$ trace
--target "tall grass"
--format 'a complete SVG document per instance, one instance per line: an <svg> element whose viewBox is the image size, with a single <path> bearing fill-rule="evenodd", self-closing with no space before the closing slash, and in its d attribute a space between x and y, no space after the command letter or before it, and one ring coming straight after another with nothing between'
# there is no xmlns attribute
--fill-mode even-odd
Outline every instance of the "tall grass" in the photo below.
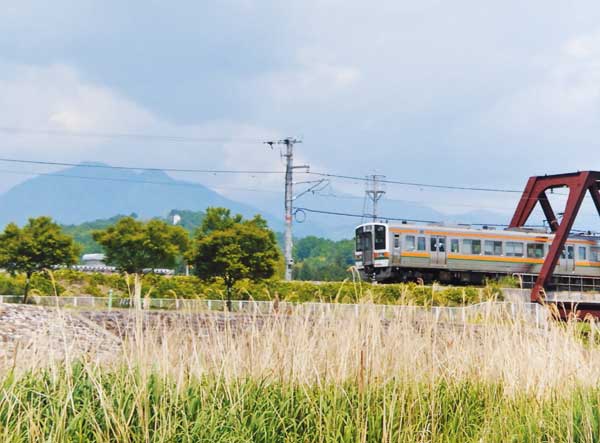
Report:
<svg viewBox="0 0 600 443"><path fill-rule="evenodd" d="M510 319L490 309L477 324L453 325L440 323L416 310L405 310L384 321L366 305L358 317L329 309L308 315L301 310L269 317L211 317L202 328L190 317L149 328L140 327L124 338L110 359L83 352L75 341L60 352L60 360L48 353L51 344L40 337L37 343L4 363L0 387L0 440L8 442L34 441L191 442L331 442L335 441L410 442L598 441L600 437L600 353L591 340L581 341L575 324L552 324L538 329L523 319Z"/></svg>

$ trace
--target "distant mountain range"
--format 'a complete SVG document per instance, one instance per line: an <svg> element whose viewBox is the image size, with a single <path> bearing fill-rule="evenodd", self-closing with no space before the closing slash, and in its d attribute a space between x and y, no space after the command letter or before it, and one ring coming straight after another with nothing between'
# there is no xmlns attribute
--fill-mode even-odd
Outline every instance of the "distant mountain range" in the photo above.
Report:
<svg viewBox="0 0 600 443"><path fill-rule="evenodd" d="M283 231L282 219L271 214L282 213L282 196L267 200L252 200L253 204L240 202L225 197L201 184L177 180L162 171L140 171L110 168L100 163L81 163L83 164L54 173L40 175L27 180L0 195L0 228L9 222L23 223L31 216L49 215L63 225L76 225L86 222L114 217L118 214L136 214L139 218L166 217L174 209L180 210L203 211L210 206L221 206L248 217L260 214L266 219L273 230ZM318 211L340 213L336 215L307 211L297 214L294 230L294 237L313 235L335 239L352 238L355 225L361 223L361 218L344 216L339 214L362 214L363 202L360 197L345 195L337 188L331 195L307 193L294 203L298 206ZM507 223L508 215L487 211L474 211L458 215L449 215L417 202L384 199L381 203L381 213L386 217L468 223L478 222L495 223Z"/></svg>
<svg viewBox="0 0 600 443"><path fill-rule="evenodd" d="M90 166L106 166L99 163L86 163L58 172L34 177L14 187L0 196L0 226L10 222L23 223L31 216L49 215L63 224L77 224L88 221L109 218L118 214L136 213L140 218L149 218L155 216L165 216L174 208L203 211L209 206L224 206L249 218L260 212L274 229L281 229L281 222L271 215L249 205L231 200L200 184L176 180L161 171L138 171L103 168L96 168Z"/></svg>

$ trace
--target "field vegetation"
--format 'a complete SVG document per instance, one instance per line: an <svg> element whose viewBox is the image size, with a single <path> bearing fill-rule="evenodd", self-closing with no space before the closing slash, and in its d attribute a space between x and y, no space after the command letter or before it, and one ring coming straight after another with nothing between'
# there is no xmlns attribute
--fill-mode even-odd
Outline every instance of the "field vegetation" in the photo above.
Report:
<svg viewBox="0 0 600 443"><path fill-rule="evenodd" d="M241 280L236 284L231 294L233 300L276 300L295 302L329 302L352 303L363 301L386 304L413 304L427 306L456 306L503 299L501 287L515 286L511 279L499 282L490 282L486 287L459 287L421 286L413 283L381 285L374 285L356 280L340 282L287 282L275 279L256 282ZM129 297L133 284L133 277L119 274L86 273L70 270L60 270L50 273L42 273L34 274L31 280L31 295L45 295L72 296L85 295L101 297ZM223 300L227 297L226 285L222 280L208 281L192 276L163 276L152 274L145 274L142 279L142 295L154 298L170 298ZM7 274L0 274L0 295L22 295L26 281L23 275L11 276Z"/></svg>
<svg viewBox="0 0 600 443"><path fill-rule="evenodd" d="M552 323L536 328L524 318L510 319L489 309L478 323L456 326L439 323L408 309L383 322L366 304L357 317L329 310L309 315L301 312L247 320L243 328L233 320L218 328L217 319L202 335L183 325L145 330L139 327L133 335L125 338L110 360L99 360L92 354L83 355L76 349L66 349L61 359L52 358L50 338L42 339L3 363L0 378L0 439L4 442L58 441L63 442L354 442L595 442L600 436L600 353L593 340L581 341L574 325ZM598 334L593 324L588 333Z"/></svg>

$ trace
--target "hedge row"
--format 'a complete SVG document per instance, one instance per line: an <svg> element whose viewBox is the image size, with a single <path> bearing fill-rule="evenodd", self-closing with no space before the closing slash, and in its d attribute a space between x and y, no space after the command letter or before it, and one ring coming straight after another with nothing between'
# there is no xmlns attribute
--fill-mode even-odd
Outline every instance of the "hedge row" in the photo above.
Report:
<svg viewBox="0 0 600 443"><path fill-rule="evenodd" d="M288 282L277 280L270 280L258 283L247 281L238 282L231 296L236 300L271 300L275 299L298 302L314 301L352 303L359 301L371 301L375 303L398 304L411 304L441 306L453 306L476 303L484 300L495 299L503 299L498 284L489 284L483 288L463 287L420 286L413 283L401 284L373 285L363 282ZM53 273L34 275L31 284L31 294L69 296L87 295L105 297L112 293L116 297L127 297L133 284L133 277L114 274L88 274L70 270L61 270ZM155 298L214 299L224 299L226 295L225 287L222 282L206 282L192 276L161 276L148 274L143 277L143 295ZM22 294L25 287L25 278L19 275L14 277L6 274L0 274L0 295Z"/></svg>

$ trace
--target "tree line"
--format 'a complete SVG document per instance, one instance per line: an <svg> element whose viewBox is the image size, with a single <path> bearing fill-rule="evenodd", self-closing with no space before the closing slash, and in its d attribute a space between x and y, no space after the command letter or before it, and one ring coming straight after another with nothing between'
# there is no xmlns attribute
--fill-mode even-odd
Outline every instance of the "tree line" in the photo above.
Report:
<svg viewBox="0 0 600 443"><path fill-rule="evenodd" d="M341 281L349 277L348 268L354 264L354 240L334 240L313 236L308 236L301 238L294 238L293 245L293 253L294 263L293 276L295 280L312 281ZM74 238L76 242L82 246L82 253L89 253L100 252L101 247L93 238L93 231L105 229L126 216L119 215L108 219L97 220L76 225L69 225L63 226L63 230ZM174 209L163 220L171 223L174 216L178 216L178 226L182 226L193 236L206 216L206 212ZM276 237L281 250L283 247L283 234L277 231ZM181 271L181 263L177 263L177 270ZM138 218L134 212L131 217Z"/></svg>
<svg viewBox="0 0 600 443"><path fill-rule="evenodd" d="M225 282L229 299L233 287L238 280L245 279L255 281L272 277L282 261L274 232L269 229L265 220L258 215L248 221L239 215L233 215L226 208L208 208L204 218L193 236L180 226L171 225L162 220L139 221L130 216L121 218L112 225L92 233L93 238L104 250L107 261L121 272L134 275L134 299L138 305L141 298L140 275L148 270L159 268L172 268L182 262L189 263L194 274L202 279L209 280L220 278ZM58 266L69 266L77 263L81 249L71 236L64 233L59 225L48 217L31 218L22 228L11 222L0 235L0 267L11 274L22 273L26 275L25 302L28 294L29 283L33 274L48 271Z"/></svg>
<svg viewBox="0 0 600 443"><path fill-rule="evenodd" d="M26 276L25 299L29 291L29 283L33 273L41 273L58 266L69 266L78 263L81 252L98 252L99 247L104 251L107 263L113 265L121 272L133 275L136 282L142 273L158 268L182 269L189 264L193 273L204 280L222 278L229 292L239 279L249 279L255 281L281 275L283 271L283 263L280 251L280 236L269 229L265 220L259 216L246 220L240 215L234 215L226 208L208 208L205 213L190 211L171 211L181 215L181 222L176 226L162 219L153 219L143 223L134 214L72 226L62 227L47 217L31 218L23 228L10 223L0 235L0 267L12 274L21 273ZM353 240L336 241L310 236L294 240L294 278L298 280L321 281L339 281L348 277L348 269L353 263Z"/></svg>

